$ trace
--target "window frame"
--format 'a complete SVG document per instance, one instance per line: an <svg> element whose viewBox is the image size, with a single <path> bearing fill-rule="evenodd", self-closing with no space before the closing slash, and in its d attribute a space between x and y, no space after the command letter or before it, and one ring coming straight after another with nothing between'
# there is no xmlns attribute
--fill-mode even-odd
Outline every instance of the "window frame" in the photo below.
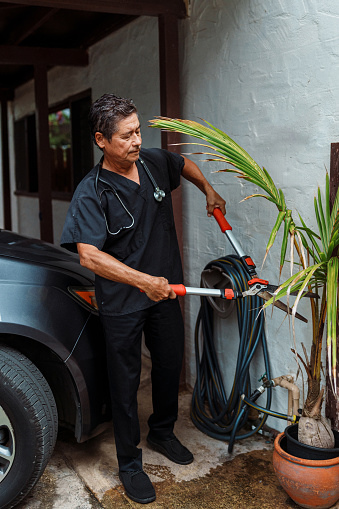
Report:
<svg viewBox="0 0 339 509"><path fill-rule="evenodd" d="M93 145L90 133L88 128L88 141L81 140L80 145L78 141L75 143L75 132L78 119L73 118L75 104L87 99L91 104L91 89L87 89L50 106L48 110L48 114L54 113L69 107L71 114L71 191L67 192L51 190L51 195L52 199L62 201L71 201L76 186L83 175L77 166L75 157L79 157L75 153L74 148L74 144L83 148L88 143L87 151L90 159L87 172L93 167ZM33 129L28 127L28 123L35 124L35 111L15 121L14 126L15 150L15 154L17 154L18 140L16 141L18 132L15 127L16 124L23 123L24 127L24 139L20 145L20 149L23 143L24 156L22 160L24 160L24 166L19 175L17 165L17 155L15 157L15 175L16 189L14 193L16 196L39 197L39 190L30 191L30 178L33 183L37 184L37 172L32 174L29 161L30 157L34 162L34 150L29 151L29 144L34 138L36 147L36 133ZM18 182L21 174L26 183L27 189L18 189ZM37 150L35 147L35 155Z"/></svg>

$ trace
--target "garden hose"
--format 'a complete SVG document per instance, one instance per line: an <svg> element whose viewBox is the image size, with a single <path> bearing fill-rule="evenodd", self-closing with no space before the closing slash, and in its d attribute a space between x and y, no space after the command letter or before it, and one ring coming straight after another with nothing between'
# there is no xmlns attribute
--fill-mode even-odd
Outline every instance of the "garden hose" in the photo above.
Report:
<svg viewBox="0 0 339 509"><path fill-rule="evenodd" d="M250 431L243 430L248 418L250 407L241 399L243 394L249 401L251 396L250 365L256 350L261 347L267 378L270 379L270 370L264 323L264 313L258 313L263 303L262 299L256 295L236 300L239 335L239 344L237 360L233 384L230 394L226 393L213 338L213 309L206 297L201 297L201 304L195 328L196 380L193 391L191 407L191 418L196 427L209 436L219 440L229 441L228 451L232 452L234 441L252 436L260 430L266 421L268 416L265 411L259 423ZM248 276L239 257L232 255L210 262L204 270L219 268L233 283L235 291L243 292L248 289ZM267 390L266 405L266 411L270 410L272 394L270 386Z"/></svg>
<svg viewBox="0 0 339 509"><path fill-rule="evenodd" d="M279 412L273 411L269 409L261 407L255 403L250 399L243 395L242 400L249 406L259 411L259 412L263 412L271 416L285 420L291 421L293 424L299 421L300 417L301 416L283 414Z"/></svg>

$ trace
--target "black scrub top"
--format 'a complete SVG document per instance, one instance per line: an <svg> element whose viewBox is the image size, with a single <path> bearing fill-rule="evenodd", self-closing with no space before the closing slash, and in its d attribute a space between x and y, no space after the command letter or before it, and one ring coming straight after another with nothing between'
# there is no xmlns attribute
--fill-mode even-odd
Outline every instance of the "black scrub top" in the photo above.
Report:
<svg viewBox="0 0 339 509"><path fill-rule="evenodd" d="M174 223L171 195L171 191L179 186L181 173L185 160L179 155L160 149L141 149L140 158L145 162L158 186L167 194L160 203L154 199L154 187L140 162L136 161L140 180L140 185L123 176L102 168L99 162L80 183L75 192L68 211L61 239L61 246L73 252L77 252L76 242L90 244L111 255L123 263L137 270L155 276L166 277L171 284L182 283L183 277L179 248ZM122 315L145 309L156 304L137 288L121 283L114 282L96 275L95 280L96 298L101 314L112 316ZM98 195L95 186L95 182L98 169L100 167L100 178L98 182ZM133 222L123 206L133 215L134 223L131 228L120 229L129 225ZM123 205L115 195L110 186L115 188Z"/></svg>

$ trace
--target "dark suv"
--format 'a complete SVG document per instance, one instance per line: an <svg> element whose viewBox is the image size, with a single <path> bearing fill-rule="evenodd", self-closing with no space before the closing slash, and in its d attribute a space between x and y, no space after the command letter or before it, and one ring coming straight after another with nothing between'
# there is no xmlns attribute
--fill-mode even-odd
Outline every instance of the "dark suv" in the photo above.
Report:
<svg viewBox="0 0 339 509"><path fill-rule="evenodd" d="M95 300L92 274L80 265L78 257L52 245L7 231L0 231L0 509L9 509L21 501L41 476L53 451L59 425L73 429L76 438L80 443L104 430L111 419L104 344Z"/></svg>

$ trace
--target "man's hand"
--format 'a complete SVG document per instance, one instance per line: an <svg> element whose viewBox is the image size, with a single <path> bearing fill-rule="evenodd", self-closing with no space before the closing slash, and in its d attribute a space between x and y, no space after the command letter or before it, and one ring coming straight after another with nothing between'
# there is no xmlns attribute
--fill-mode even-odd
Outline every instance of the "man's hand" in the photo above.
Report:
<svg viewBox="0 0 339 509"><path fill-rule="evenodd" d="M212 187L206 194L206 204L207 202L206 208L208 217L211 217L215 208L220 208L224 216L226 213L226 202Z"/></svg>
<svg viewBox="0 0 339 509"><path fill-rule="evenodd" d="M171 299L175 299L176 295L175 293L169 284L167 279L160 277L153 277L151 275L149 281L142 286L141 290L145 292L148 297L153 301L158 302L162 300Z"/></svg>

